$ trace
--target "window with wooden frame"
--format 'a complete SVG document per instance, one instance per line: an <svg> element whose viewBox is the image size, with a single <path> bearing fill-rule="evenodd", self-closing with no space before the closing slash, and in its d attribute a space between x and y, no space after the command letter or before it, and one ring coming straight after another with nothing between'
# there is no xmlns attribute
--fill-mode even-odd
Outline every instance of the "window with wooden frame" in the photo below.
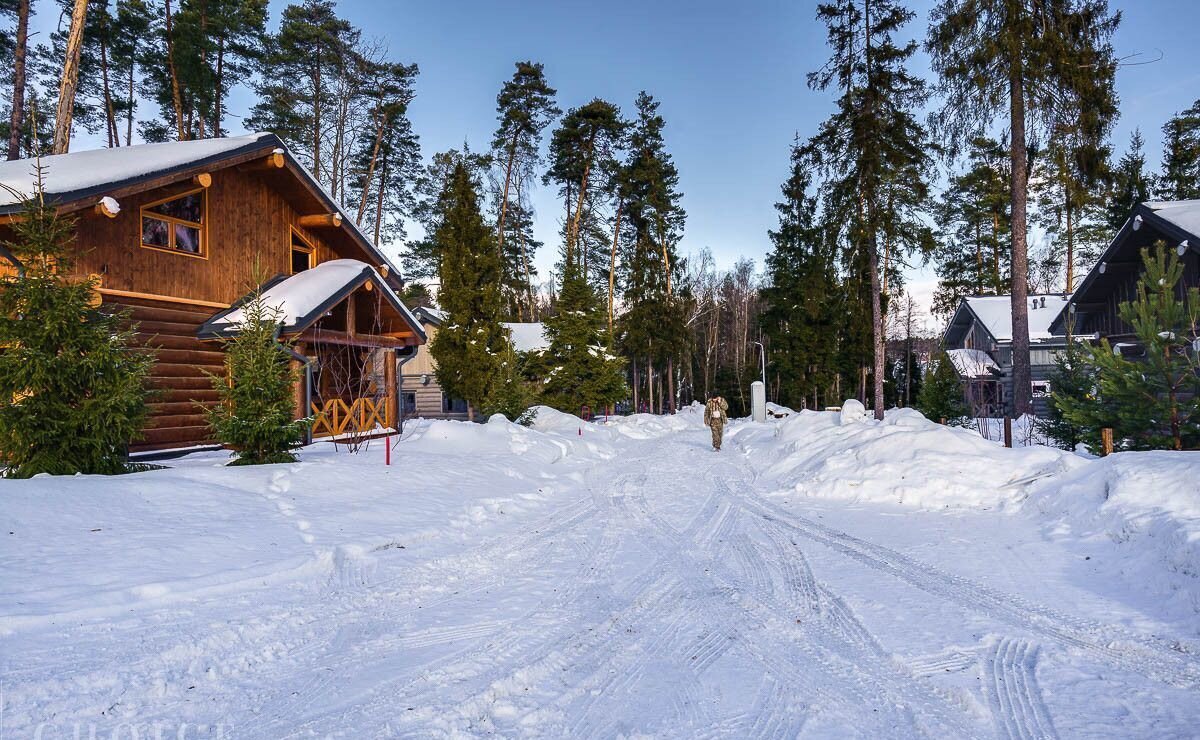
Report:
<svg viewBox="0 0 1200 740"><path fill-rule="evenodd" d="M291 237L291 247L290 251L291 267L291 275L310 269L314 266L315 250L312 244L294 228L290 229Z"/></svg>
<svg viewBox="0 0 1200 740"><path fill-rule="evenodd" d="M203 258L207 256L206 231L206 189L200 188L145 205L141 209L141 241L143 247Z"/></svg>

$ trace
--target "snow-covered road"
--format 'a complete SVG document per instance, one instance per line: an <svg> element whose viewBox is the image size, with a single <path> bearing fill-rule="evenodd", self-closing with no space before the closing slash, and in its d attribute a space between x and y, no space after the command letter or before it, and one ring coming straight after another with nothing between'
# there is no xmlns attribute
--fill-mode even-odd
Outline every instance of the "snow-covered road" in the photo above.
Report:
<svg viewBox="0 0 1200 740"><path fill-rule="evenodd" d="M726 452L713 454L703 427L678 427L660 435L609 436L602 455L573 454L541 474L554 495L476 524L455 546L422 548L400 537L370 547L333 547L328 577L264 579L108 615L76 610L77 617L19 626L2 638L6 726L2 737L71 737L75 727L177 737L543 736L548 737L1191 737L1200 725L1200 663L1189 624L1156 615L1138 594L1091 564L1083 549L1044 537L1030 519L988 511L928 512L875 503L797 500L763 475L750 428L739 446L737 426ZM282 467L270 478L283 517L303 517L306 499L288 494L300 488L304 465ZM520 476L497 465L491 474L498 493Z"/></svg>

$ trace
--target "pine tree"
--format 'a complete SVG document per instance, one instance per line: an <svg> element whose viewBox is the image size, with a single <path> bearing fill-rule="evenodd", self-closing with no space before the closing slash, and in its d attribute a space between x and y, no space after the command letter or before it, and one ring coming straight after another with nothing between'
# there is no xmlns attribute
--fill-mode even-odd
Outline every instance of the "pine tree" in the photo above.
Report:
<svg viewBox="0 0 1200 740"><path fill-rule="evenodd" d="M308 169L336 195L337 174L329 155L338 111L336 97L340 87L353 86L353 80L347 79L358 71L356 47L362 34L347 21L337 16L333 3L328 0L305 0L301 5L290 5L283 10L279 32L270 41L262 61L263 73L256 89L259 99L245 122L248 129L272 131L280 136Z"/></svg>
<svg viewBox="0 0 1200 740"><path fill-rule="evenodd" d="M1073 293L1079 278L1099 257L1112 236L1107 226L1104 195L1106 181L1111 179L1108 166L1109 147L1101 141L1084 139L1077 128L1059 128L1052 137L1046 155L1041 161L1039 182L1031 189L1036 198L1037 210L1034 222L1043 228L1048 238L1048 251L1042 267L1061 281L1045 287L1064 293ZM1106 126L1093 133L1103 136Z"/></svg>
<svg viewBox="0 0 1200 740"><path fill-rule="evenodd" d="M1116 63L1109 40L1119 23L1121 14L1109 15L1107 0L1047 0L1035 4L1008 0L941 0L933 11L926 46L944 98L938 118L939 127L950 144L950 155L1003 115L1010 133L1010 164L1013 357L1013 405L1016 414L1033 412L1028 319L1028 276L1027 222L1029 139L1073 118L1079 119L1088 103L1106 98Z"/></svg>
<svg viewBox="0 0 1200 740"><path fill-rule="evenodd" d="M439 303L448 316L430 346L430 351L438 366L438 380L446 395L467 400L472 418L474 408L484 409L494 394L505 352L510 343L507 330L501 324L500 262L491 229L485 225L480 209L477 183L472 178L466 164L460 161L454 167L441 198L441 223L433 239L439 264Z"/></svg>
<svg viewBox="0 0 1200 740"><path fill-rule="evenodd" d="M304 443L311 419L295 419L295 388L299 378L287 349L292 345L279 339L280 309L266 304L259 290L241 306L242 319L237 336L225 343L225 374L211 376L213 387L220 395L220 403L206 410L209 424L216 439L234 451L235 458L231 465L252 465L296 462L295 450Z"/></svg>
<svg viewBox="0 0 1200 740"><path fill-rule="evenodd" d="M1137 205L1150 200L1153 187L1152 177L1146 170L1146 160L1144 150L1144 141L1139 130L1135 129L1130 139L1129 148L1113 169L1113 182L1106 207L1106 221L1111 233L1121 228L1130 217Z"/></svg>
<svg viewBox="0 0 1200 740"><path fill-rule="evenodd" d="M1081 427L1094 426L1100 419L1111 419L1115 438L1123 449L1192 449L1200 447L1200 360L1193 343L1200 331L1200 288L1180 286L1185 265L1160 241L1155 248L1142 250L1144 269L1137 286L1135 299L1120 305L1119 318L1131 327L1144 354L1136 359L1126 358L1119 348L1112 347L1106 339L1088 349L1087 362L1095 368L1097 378L1096 393L1084 399L1054 396L1066 421Z"/></svg>
<svg viewBox="0 0 1200 740"><path fill-rule="evenodd" d="M145 383L154 359L150 353L132 348L133 332L126 314L105 312L96 307L96 281L71 276L77 254L72 242L76 222L56 215L54 206L43 199L41 166L37 166L38 191L25 205L22 218L12 224L16 239L4 245L23 263L23 271L3 278L0 284L0 399L0 452L7 476L24 478L39 474L115 474L127 471L127 444L141 434L147 414Z"/></svg>
<svg viewBox="0 0 1200 740"><path fill-rule="evenodd" d="M838 0L818 5L817 17L825 24L832 55L824 67L809 75L809 86L820 91L834 86L840 94L835 112L823 123L812 144L826 175L825 227L838 235L843 248L843 263L858 285L854 295L866 298L870 311L871 352L862 361L864 376L869 366L873 385L872 404L876 418L883 419L884 407L885 344L886 284L892 271L888 260L932 248L932 235L916 214L927 202L931 143L913 113L927 99L925 84L905 68L916 49L916 43L898 45L894 38L914 14L893 0Z"/></svg>
<svg viewBox="0 0 1200 740"><path fill-rule="evenodd" d="M1196 100L1190 108L1172 117L1163 127L1164 149L1161 175L1158 181L1157 197L1163 200L1186 200L1200 198L1200 100Z"/></svg>
<svg viewBox="0 0 1200 740"><path fill-rule="evenodd" d="M917 398L916 408L928 419L953 425L964 425L969 412L964 399L962 381L949 355L943 350L933 358L923 374L921 389Z"/></svg>
<svg viewBox="0 0 1200 740"><path fill-rule="evenodd" d="M0 35L0 58L9 58L13 59L11 106L8 128L7 160L15 160L20 158L20 145L23 134L29 127L26 122L25 110L28 58L28 30L31 13L31 0L3 0L0 4L0 13L15 16L15 31L10 39L7 33ZM7 74L0 78L8 82Z"/></svg>
<svg viewBox="0 0 1200 740"><path fill-rule="evenodd" d="M353 167L357 174L350 202L357 201L357 224L372 235L376 245L384 241L402 241L406 234L403 221L414 213L416 206L415 184L420 174L420 145L407 114L409 106L415 96L413 87L419 70L416 65L363 60L364 98L370 110L369 125L363 127L357 138Z"/></svg>
<svg viewBox="0 0 1200 740"><path fill-rule="evenodd" d="M556 90L546 82L543 64L528 61L515 63L516 69L511 79L505 82L497 96L498 126L493 137L492 146L495 161L503 170L503 185L499 192L497 234L498 248L503 258L504 280L511 306L518 307L524 295L532 293L530 264L533 252L531 241L522 229L530 219L524 205L527 185L532 179L539 159L539 150L543 130L562 112L555 103ZM509 225L510 215L515 217L517 224ZM520 318L518 309L513 318Z"/></svg>
<svg viewBox="0 0 1200 740"><path fill-rule="evenodd" d="M545 320L545 331L550 344L538 363L538 373L543 379L542 402L564 412L578 413L585 404L595 411L606 408L625 398L627 391L624 380L624 360L610 354L606 345L603 307L597 294L584 277L579 265L572 263L567 266L554 314Z"/></svg>
<svg viewBox="0 0 1200 740"><path fill-rule="evenodd" d="M781 188L784 199L775 205L779 218L779 228L768 233L774 247L766 259L767 284L761 291L765 305L759 322L768 340L768 365L773 373L777 403L794 408L807 407L820 408L822 399L829 403L835 374L840 310L842 299L833 251L816 226L817 199L810 195L813 166L811 155L800 142L793 145L790 176Z"/></svg>
<svg viewBox="0 0 1200 740"><path fill-rule="evenodd" d="M547 183L557 183L565 204L567 216L564 225L564 265L575 262L575 251L590 191L602 190L616 168L615 152L621 141L625 126L617 106L600 99L595 99L583 106L572 109L561 119L559 126L552 134L550 146L550 166L543 179Z"/></svg>
<svg viewBox="0 0 1200 740"><path fill-rule="evenodd" d="M1009 184L1007 178L1008 155L1000 143L980 136L971 142L963 172L952 176L934 211L939 228L939 238L933 256L939 280L932 307L935 314L948 315L957 308L962 298L974 295L1000 295L1008 292L1010 283L1008 240L1009 236Z"/></svg>

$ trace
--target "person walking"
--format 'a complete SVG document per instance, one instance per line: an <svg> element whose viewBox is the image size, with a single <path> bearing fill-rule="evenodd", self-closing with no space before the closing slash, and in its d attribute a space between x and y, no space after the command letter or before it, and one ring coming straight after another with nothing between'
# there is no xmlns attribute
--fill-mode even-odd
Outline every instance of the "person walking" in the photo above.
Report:
<svg viewBox="0 0 1200 740"><path fill-rule="evenodd" d="M705 405L704 418L705 425L709 426L712 434L712 444L715 451L720 451L723 437L723 429L728 420L727 413L729 407L727 401L719 395L709 399Z"/></svg>

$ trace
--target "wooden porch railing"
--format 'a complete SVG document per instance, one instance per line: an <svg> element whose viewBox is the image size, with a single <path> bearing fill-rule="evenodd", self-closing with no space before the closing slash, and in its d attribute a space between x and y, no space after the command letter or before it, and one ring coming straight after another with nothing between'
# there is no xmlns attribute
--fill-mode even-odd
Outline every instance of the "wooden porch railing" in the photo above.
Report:
<svg viewBox="0 0 1200 740"><path fill-rule="evenodd" d="M320 405L315 402L311 403L313 418L312 434L314 438L368 433L379 428L392 428L391 409L391 399L387 397L377 398L361 397L348 404L341 399L333 399L325 401Z"/></svg>

